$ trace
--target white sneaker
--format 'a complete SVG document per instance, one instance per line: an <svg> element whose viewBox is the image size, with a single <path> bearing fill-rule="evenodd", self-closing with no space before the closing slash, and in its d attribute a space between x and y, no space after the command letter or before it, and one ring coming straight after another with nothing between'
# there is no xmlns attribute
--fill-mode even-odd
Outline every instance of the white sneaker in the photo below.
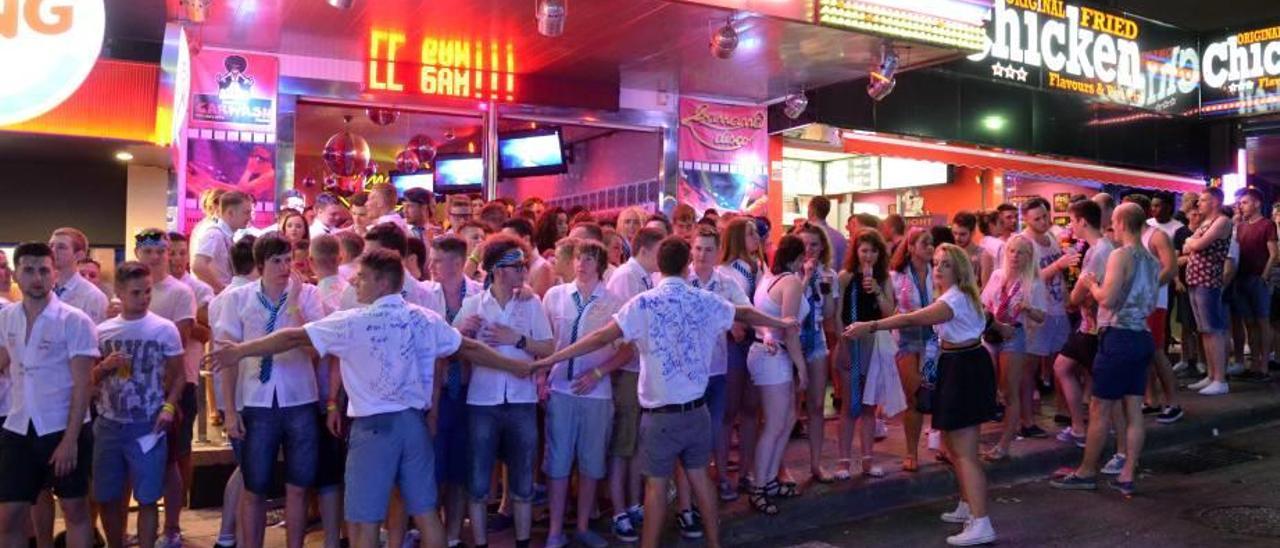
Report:
<svg viewBox="0 0 1280 548"><path fill-rule="evenodd" d="M1211 378L1207 376L1197 382L1187 386L1188 389L1197 391L1202 389L1208 386L1213 382Z"/></svg>
<svg viewBox="0 0 1280 548"><path fill-rule="evenodd" d="M965 529L961 533L947 537L947 543L953 546L971 546L991 543L995 541L997 537L996 533L990 523L989 517L971 519L966 525Z"/></svg>
<svg viewBox="0 0 1280 548"><path fill-rule="evenodd" d="M1229 387L1227 383L1223 382L1213 382L1199 390L1199 395L1212 396L1225 395L1229 393Z"/></svg>
<svg viewBox="0 0 1280 548"><path fill-rule="evenodd" d="M1105 475L1117 475L1121 473L1126 462L1126 455L1117 452L1106 464L1101 470L1100 472Z"/></svg>
<svg viewBox="0 0 1280 548"><path fill-rule="evenodd" d="M418 548L421 542L421 535L419 531L415 529L409 529L404 536L402 542L402 548Z"/></svg>
<svg viewBox="0 0 1280 548"><path fill-rule="evenodd" d="M1189 363L1185 361L1178 361L1172 368L1173 372L1177 373L1181 373L1191 367Z"/></svg>
<svg viewBox="0 0 1280 548"><path fill-rule="evenodd" d="M941 432L936 430L929 430L927 437L927 448L931 451L939 451L941 448Z"/></svg>
<svg viewBox="0 0 1280 548"><path fill-rule="evenodd" d="M1245 371L1245 367L1242 363L1236 362L1231 362L1228 366L1226 370L1227 374L1233 376L1241 374Z"/></svg>
<svg viewBox="0 0 1280 548"><path fill-rule="evenodd" d="M877 418L875 422L874 439L878 441L888 437L887 425L884 419Z"/></svg>
<svg viewBox="0 0 1280 548"><path fill-rule="evenodd" d="M961 500L953 511L942 513L940 517L942 521L948 523L965 524L970 520L971 516L969 504Z"/></svg>
<svg viewBox="0 0 1280 548"><path fill-rule="evenodd" d="M1198 373L1203 375L1207 374L1207 363L1196 362L1195 366Z"/></svg>

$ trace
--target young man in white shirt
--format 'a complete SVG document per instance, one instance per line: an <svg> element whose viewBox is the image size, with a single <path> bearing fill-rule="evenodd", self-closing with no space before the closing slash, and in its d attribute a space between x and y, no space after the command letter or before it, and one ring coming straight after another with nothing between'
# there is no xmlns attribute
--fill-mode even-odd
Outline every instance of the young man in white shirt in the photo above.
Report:
<svg viewBox="0 0 1280 548"><path fill-rule="evenodd" d="M246 227L251 220L253 209L252 201L248 195L239 191L230 191L219 197L219 212L216 222L193 236L192 247L194 251L191 270L195 276L211 286L215 293L221 293L234 275L230 258L230 250L235 232Z"/></svg>
<svg viewBox="0 0 1280 548"><path fill-rule="evenodd" d="M309 246L309 260L311 267L317 278L316 286L326 314L331 313L340 309L342 295L349 285L338 273L341 250L339 239L334 235L322 234L311 239Z"/></svg>
<svg viewBox="0 0 1280 548"><path fill-rule="evenodd" d="M350 230L344 230L336 233L341 246L340 263L338 267L338 276L344 281L350 283L351 280L355 273L358 259L363 252L364 246L364 241L362 235Z"/></svg>
<svg viewBox="0 0 1280 548"><path fill-rule="evenodd" d="M158 529L157 502L164 491L169 469L168 445L162 439L149 448L140 446L138 439L169 433L177 418L179 401L187 384L183 361L184 350L179 329L173 322L148 309L155 306L154 273L142 262L125 262L116 269L115 292L121 301L121 314L101 323L98 332L99 351L106 356L92 370L93 385L97 387L98 419L94 422L93 497L101 505L102 521L109 546L124 546L127 519L126 484L139 505L138 538L140 546L155 546ZM143 255L152 260L161 253L149 248ZM167 263L160 266L167 277Z"/></svg>
<svg viewBox="0 0 1280 548"><path fill-rule="evenodd" d="M385 249L395 252L402 257L408 257L408 247L406 234L402 228L390 223L382 223L371 227L365 232L364 241L364 248L366 252L371 249ZM403 279L402 295L409 303L433 310L439 310L440 306L434 302L434 296L424 286L414 279L406 267ZM353 308L361 305L358 300L358 295L354 286L349 286L343 291L340 304L341 309Z"/></svg>
<svg viewBox="0 0 1280 548"><path fill-rule="evenodd" d="M317 405L319 394L312 356L302 351L295 350L248 361L223 373L227 433L239 447L238 456L245 488L244 535L237 544L254 548L262 546L266 513L265 498L271 488L277 454L284 447L285 465L287 542L290 548L301 548L305 534L306 514L306 491L314 482L318 456ZM291 269L291 244L277 234L268 234L254 241L254 260L261 275L258 283L241 286L227 293L227 301L213 322L215 338L219 343L251 340L288 327L297 327L325 316L314 286L303 283Z"/></svg>
<svg viewBox="0 0 1280 548"><path fill-rule="evenodd" d="M426 240L435 235L440 229L432 223L434 200L432 191L422 188L410 188L404 192L403 214L408 227L409 236L416 238Z"/></svg>
<svg viewBox="0 0 1280 548"><path fill-rule="evenodd" d="M76 264L87 256L88 242L83 232L75 228L63 227L54 231L49 241L49 246L53 251L53 261L57 276L57 281L53 291L61 301L84 312L96 324L105 319L108 299L101 289L81 276Z"/></svg>
<svg viewBox="0 0 1280 548"><path fill-rule="evenodd" d="M677 460L684 466L705 521L707 547L719 547L716 493L706 472L712 450L710 417L705 396L713 349L736 320L785 330L796 326L794 319L781 320L766 315L749 306L736 306L710 292L693 288L688 282L690 244L672 236L662 241L657 254L662 278L658 285L626 303L608 324L574 344L534 363L538 366L579 357L619 340L635 344L640 358L639 401L645 410L641 428L639 454L646 481L644 526L641 545L646 548L657 548L666 511L667 480L673 474Z"/></svg>
<svg viewBox="0 0 1280 548"><path fill-rule="evenodd" d="M89 421L90 371L99 354L94 323L85 313L61 301L52 290L56 279L52 249L45 243L28 243L18 246L14 255L19 286L23 295L22 303L4 307L0 312L0 373L11 380L10 404L0 437L0 514L0 544L19 547L27 544L26 524L31 518L31 509L46 484L60 500L67 529L67 545L72 548L88 548L92 543L93 529L85 496L89 489L89 471L92 455L92 433L82 425Z"/></svg>
<svg viewBox="0 0 1280 548"><path fill-rule="evenodd" d="M611 432L609 485L611 501L614 509L613 524L614 535L623 542L635 542L638 538L638 528L643 521L643 509L641 505L641 472L635 461L642 408L638 399L639 361L632 358L613 378L614 420ZM607 285L608 292L618 301L625 304L637 295L654 287L652 276L657 269L658 246L665 236L661 229L646 227L638 231L632 243L633 256L615 270Z"/></svg>
<svg viewBox="0 0 1280 548"><path fill-rule="evenodd" d="M385 223L392 223L407 233L410 228L402 216L395 210L397 203L397 195L395 187L388 183L376 183L369 188L369 196L366 207L369 228Z"/></svg>
<svg viewBox="0 0 1280 548"><path fill-rule="evenodd" d="M312 240L321 235L330 235L339 231L341 223L347 215L345 208L336 196L327 192L323 192L316 197L314 209L315 217L309 228L309 236Z"/></svg>
<svg viewBox="0 0 1280 548"><path fill-rule="evenodd" d="M605 477L608 436L613 416L612 386L609 380L613 372L632 359L634 350L629 345L620 349L613 344L577 359L557 363L549 374L550 396L547 406L547 456L546 469L549 480L550 525L546 547L558 547L570 544L570 539L562 531L570 477L575 459L578 467L577 529L572 538L577 544L597 548L606 548L609 542L589 529L589 520L594 507L597 482ZM543 301L554 332L557 348L565 348L587 334L606 325L623 303L607 292L601 279L608 263L608 251L601 243L583 238L575 247L573 257L574 281L551 287Z"/></svg>
<svg viewBox="0 0 1280 548"><path fill-rule="evenodd" d="M403 285L401 259L395 252L375 248L361 257L356 278L360 301L368 305L342 311L299 328L287 328L257 340L227 346L210 356L213 368L235 368L244 357L270 355L312 345L319 354L340 357L342 385L349 398L345 413L354 419L350 428L351 447L346 468L346 516L356 548L376 548L380 523L385 519L392 487L396 486L423 537L423 546L444 546L444 534L435 513L436 497L432 442L424 415L429 408L435 384L433 376L436 360L454 356L520 375L531 374L529 364L503 356L474 339L464 338L434 313L406 302L398 292ZM336 434L341 431L342 411L337 400L328 401L329 428Z"/></svg>
<svg viewBox="0 0 1280 548"><path fill-rule="evenodd" d="M517 377L508 372L475 363L467 394L470 446L472 453L469 487L471 498L470 513L474 543L486 546L486 501L490 488L491 472L501 445L507 470L507 488L513 504L516 546L527 546L531 535L534 462L538 447L536 417L537 385L533 379ZM466 299L454 322L464 336L477 338L507 357L522 361L548 355L554 350L553 335L541 302L536 298L520 298L528 268L528 251L521 241L506 235L495 235L486 240L482 263L489 289Z"/></svg>
<svg viewBox="0 0 1280 548"><path fill-rule="evenodd" d="M151 283L150 310L162 318L175 324L184 347L192 338L198 307L194 293L190 287L170 274L171 242L166 231L154 228L141 230L135 237L135 257L150 271ZM185 486L189 480L194 420L197 413L196 390L199 380L198 361L193 369L184 369L184 379L178 404L182 421L176 424L166 440L171 464L166 480L166 526L164 538L165 547L177 548L181 544L180 535L181 526L180 515L185 502Z"/></svg>

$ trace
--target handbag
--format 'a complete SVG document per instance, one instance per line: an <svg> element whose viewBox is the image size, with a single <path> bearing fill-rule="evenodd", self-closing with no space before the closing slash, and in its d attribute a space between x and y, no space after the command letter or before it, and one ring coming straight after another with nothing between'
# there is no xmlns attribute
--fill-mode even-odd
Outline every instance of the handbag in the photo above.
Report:
<svg viewBox="0 0 1280 548"><path fill-rule="evenodd" d="M999 331L996 326L994 315L987 311L986 316L986 326L982 334L982 340L987 343L994 346L999 346L1005 342L1005 338Z"/></svg>
<svg viewBox="0 0 1280 548"><path fill-rule="evenodd" d="M937 364L940 351L939 345L936 337L931 337L926 343L921 370L921 383L915 394L915 410L922 414L933 414L933 398L938 378L938 369Z"/></svg>

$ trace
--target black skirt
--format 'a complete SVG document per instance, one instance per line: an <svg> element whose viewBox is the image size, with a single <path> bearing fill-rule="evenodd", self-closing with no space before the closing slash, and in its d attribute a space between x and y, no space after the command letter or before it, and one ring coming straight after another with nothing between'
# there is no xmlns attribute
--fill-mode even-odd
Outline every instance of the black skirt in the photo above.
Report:
<svg viewBox="0 0 1280 548"><path fill-rule="evenodd" d="M951 431L979 425L990 420L995 416L997 409L995 369L988 351L980 345L970 349L954 352L944 351L938 360L938 378L933 394L933 406L932 427L944 431Z"/></svg>

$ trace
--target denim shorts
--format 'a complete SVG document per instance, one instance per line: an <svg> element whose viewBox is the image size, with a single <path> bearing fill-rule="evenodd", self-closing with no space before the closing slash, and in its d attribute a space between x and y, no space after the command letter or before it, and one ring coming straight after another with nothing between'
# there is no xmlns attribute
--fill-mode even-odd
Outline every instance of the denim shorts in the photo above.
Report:
<svg viewBox="0 0 1280 548"><path fill-rule="evenodd" d="M282 448L284 452L284 479L286 484L298 487L311 487L315 479L319 452L317 423L316 416L318 412L317 404L311 403L296 406L267 408L246 406L240 411L245 433L240 452L240 463L246 490L261 496L267 496L271 488L277 456Z"/></svg>
<svg viewBox="0 0 1280 548"><path fill-rule="evenodd" d="M1198 331L1203 334L1223 333L1227 330L1228 325L1226 305L1223 301L1223 289L1216 287L1189 287L1192 311L1195 317Z"/></svg>
<svg viewBox="0 0 1280 548"><path fill-rule="evenodd" d="M340 487L344 480L347 445L344 439L336 437L329 431L326 413L318 414L317 433L318 457L314 485L317 491L323 494L334 491Z"/></svg>
<svg viewBox="0 0 1280 548"><path fill-rule="evenodd" d="M133 497L142 505L154 504L163 494L167 468L166 463L168 448L166 443L157 443L148 453L143 453L137 439L151 433L154 427L154 421L123 423L100 417L93 424L94 441L92 467L92 496L96 502L118 502L124 497L126 482L132 487Z"/></svg>
<svg viewBox="0 0 1280 548"><path fill-rule="evenodd" d="M553 479L564 479L570 476L574 462L577 462L580 474L592 479L603 479L606 473L606 453L613 416L613 399L588 398L553 391L547 404L546 419L547 451L545 464L547 476Z"/></svg>
<svg viewBox="0 0 1280 548"><path fill-rule="evenodd" d="M1041 357L1047 357L1059 352L1065 344L1072 330L1071 323L1067 315L1046 315L1043 323L1027 330L1026 337L1026 353Z"/></svg>
<svg viewBox="0 0 1280 548"><path fill-rule="evenodd" d="M717 440L723 427L723 423L727 405L727 384L726 375L713 375L708 377L708 384L704 394L711 420L712 436Z"/></svg>
<svg viewBox="0 0 1280 548"><path fill-rule="evenodd" d="M710 415L705 405L688 411L672 413L661 413L645 412L641 418L639 458L641 471L644 475L655 478L672 478L678 459L686 470L705 469L709 464L712 449Z"/></svg>
<svg viewBox="0 0 1280 548"><path fill-rule="evenodd" d="M1150 332L1109 328L1104 330L1099 334L1098 350L1093 366L1093 395L1099 399L1110 400L1117 400L1127 396L1143 396L1145 393L1148 369L1155 350L1154 340Z"/></svg>
<svg viewBox="0 0 1280 548"><path fill-rule="evenodd" d="M1010 353L1023 354L1027 353L1027 334L1024 326L1019 325L1014 328L1014 336L997 345L988 345L992 351L993 355L998 355L1004 353Z"/></svg>
<svg viewBox="0 0 1280 548"><path fill-rule="evenodd" d="M506 403L492 406L468 405L468 422L471 457L469 492L474 501L485 501L489 494L491 473L499 454L507 467L508 491L512 500L518 502L530 502L533 494L533 472L535 455L538 448L538 436L535 404L518 404Z"/></svg>
<svg viewBox="0 0 1280 548"><path fill-rule="evenodd" d="M434 410L437 414L435 445L435 476L438 485L449 485L466 486L469 480L469 471L471 456L469 448L467 388L464 384L457 397L450 396L447 390L441 390Z"/></svg>
<svg viewBox="0 0 1280 548"><path fill-rule="evenodd" d="M394 486L398 488L406 513L412 516L433 512L438 504L434 471L434 451L423 411L411 409L353 419L348 442L348 456L345 469L345 491L344 500L346 520L357 523L378 523L386 518L389 499Z"/></svg>
<svg viewBox="0 0 1280 548"><path fill-rule="evenodd" d="M1242 275L1234 279L1230 305L1232 316L1243 319L1253 319L1268 318L1271 302L1271 290L1260 276Z"/></svg>

